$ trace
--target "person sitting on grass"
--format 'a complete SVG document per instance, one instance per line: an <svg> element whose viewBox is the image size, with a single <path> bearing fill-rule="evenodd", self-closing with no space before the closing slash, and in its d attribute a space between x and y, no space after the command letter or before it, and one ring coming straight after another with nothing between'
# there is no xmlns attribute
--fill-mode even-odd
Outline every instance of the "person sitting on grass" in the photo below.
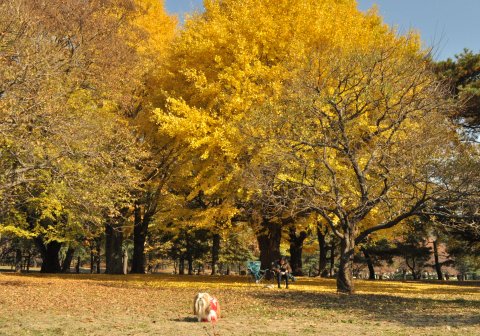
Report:
<svg viewBox="0 0 480 336"><path fill-rule="evenodd" d="M289 276L292 270L288 262L285 257L281 257L278 262L275 269L276 277L277 275L277 280L278 288L281 288L281 284L282 276L285 280L287 290L288 286Z"/></svg>

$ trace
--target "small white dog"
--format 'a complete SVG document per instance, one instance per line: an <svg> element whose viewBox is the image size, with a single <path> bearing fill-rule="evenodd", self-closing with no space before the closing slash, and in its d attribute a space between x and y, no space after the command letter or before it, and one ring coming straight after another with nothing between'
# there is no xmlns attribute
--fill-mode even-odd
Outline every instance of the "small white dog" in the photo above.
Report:
<svg viewBox="0 0 480 336"><path fill-rule="evenodd" d="M199 293L195 296L194 303L194 313L197 317L199 322L216 322L220 316L220 306L217 299L213 297L207 293Z"/></svg>

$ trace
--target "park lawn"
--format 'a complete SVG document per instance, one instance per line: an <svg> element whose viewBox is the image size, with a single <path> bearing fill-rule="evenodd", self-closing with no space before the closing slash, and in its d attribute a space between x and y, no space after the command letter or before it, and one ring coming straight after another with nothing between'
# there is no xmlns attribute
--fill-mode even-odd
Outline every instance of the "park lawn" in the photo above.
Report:
<svg viewBox="0 0 480 336"><path fill-rule="evenodd" d="M245 277L231 276L219 277L201 276L146 275L109 276L105 275L42 275L38 274L20 275L0 273L0 335L163 335L188 336L273 335L277 336L312 335L480 335L480 287L470 284L458 285L454 282L445 284L410 282L356 281L356 295L336 294L334 279L303 278L291 285L290 289L266 288L262 285L249 284ZM223 316L214 328L210 323L199 323L192 317L192 303L194 295L200 291L207 291L217 297L221 303Z"/></svg>

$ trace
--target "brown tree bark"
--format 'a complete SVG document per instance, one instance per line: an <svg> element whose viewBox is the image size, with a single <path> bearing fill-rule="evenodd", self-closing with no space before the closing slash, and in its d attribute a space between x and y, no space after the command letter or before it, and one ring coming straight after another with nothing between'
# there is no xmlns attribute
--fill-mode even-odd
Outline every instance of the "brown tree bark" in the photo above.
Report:
<svg viewBox="0 0 480 336"><path fill-rule="evenodd" d="M193 265L194 247L192 243L192 237L190 233L186 232L185 233L185 246L186 250L185 255L185 259L187 262L187 269L188 275L193 275Z"/></svg>
<svg viewBox="0 0 480 336"><path fill-rule="evenodd" d="M128 252L126 248L123 252L123 259L122 257L123 265L123 274L127 274L128 272L128 261L129 257L128 256Z"/></svg>
<svg viewBox="0 0 480 336"><path fill-rule="evenodd" d="M75 249L71 247L70 246L67 250L65 258L62 265L62 273L67 273L70 271L71 263L73 259L75 251Z"/></svg>
<svg viewBox="0 0 480 336"><path fill-rule="evenodd" d="M185 260L184 256L181 256L179 260L179 275L184 275L185 273Z"/></svg>
<svg viewBox="0 0 480 336"><path fill-rule="evenodd" d="M19 248L18 247L15 251L15 271L16 273L20 273L22 270L22 250Z"/></svg>
<svg viewBox="0 0 480 336"><path fill-rule="evenodd" d="M90 273L92 274L94 273L95 265L95 257L93 248L91 245L90 254Z"/></svg>
<svg viewBox="0 0 480 336"><path fill-rule="evenodd" d="M133 242L134 244L133 249L132 262L131 273L138 274L145 274L145 246L146 238L148 231L148 227L151 221L151 216L146 212L142 217L141 208L138 204L137 206L136 204L134 214L134 223Z"/></svg>
<svg viewBox="0 0 480 336"><path fill-rule="evenodd" d="M345 230L344 236L341 240L340 249L340 257L339 268L337 276L337 292L351 294L354 292L353 275L353 259L355 243L355 238L350 230Z"/></svg>
<svg viewBox="0 0 480 336"><path fill-rule="evenodd" d="M369 279L371 280L375 280L375 271L374 267L373 262L369 253L368 254L368 250L362 247L362 249L361 249L365 257L369 271Z"/></svg>
<svg viewBox="0 0 480 336"><path fill-rule="evenodd" d="M32 255L30 251L29 251L26 258L25 263L25 269L27 273L29 272L30 268L31 259Z"/></svg>
<svg viewBox="0 0 480 336"><path fill-rule="evenodd" d="M95 262L96 260L96 273L99 274L101 273L101 241L102 241L101 237L99 237L95 239L96 247Z"/></svg>
<svg viewBox="0 0 480 336"><path fill-rule="evenodd" d="M301 231L297 236L295 227L291 226L289 230L290 246L290 265L292 269L292 274L298 276L303 276L303 269L302 271L303 264L302 260L303 246L304 241L307 237L307 233L305 231Z"/></svg>
<svg viewBox="0 0 480 336"><path fill-rule="evenodd" d="M318 275L322 277L326 277L328 276L327 265L327 250L325 238L325 234L321 227L317 224L317 236L319 247L319 264Z"/></svg>
<svg viewBox="0 0 480 336"><path fill-rule="evenodd" d="M330 246L330 263L329 276L332 277L333 277L334 273L335 255L335 250L336 246L335 245L335 241L332 239Z"/></svg>
<svg viewBox="0 0 480 336"><path fill-rule="evenodd" d="M114 226L110 224L106 224L105 229L105 239L106 241L105 246L106 268L105 274L123 274L123 264L122 260L123 254L122 248L123 240L123 234L121 230L118 226L114 227Z"/></svg>
<svg viewBox="0 0 480 336"><path fill-rule="evenodd" d="M212 260L211 271L211 275L215 275L216 273L216 263L217 265L219 259L220 245L220 235L216 233L213 235L212 250Z"/></svg>
<svg viewBox="0 0 480 336"><path fill-rule="evenodd" d="M407 266L408 266L412 273L413 279L416 280L420 279L420 272L416 272L416 262L415 257L411 257L405 256L405 261ZM411 258L411 264L409 261Z"/></svg>
<svg viewBox="0 0 480 336"><path fill-rule="evenodd" d="M433 242L434 256L435 263L435 267L437 274L438 280L443 280L443 276L441 268L441 265L439 261L438 246L437 240L434 240Z"/></svg>
<svg viewBox="0 0 480 336"><path fill-rule="evenodd" d="M58 254L61 248L61 243L56 241L52 241L47 244L44 244L43 239L39 237L35 238L35 242L40 252L42 259L42 264L40 272L43 273L61 273L61 267L59 258Z"/></svg>
<svg viewBox="0 0 480 336"><path fill-rule="evenodd" d="M140 201L135 202L134 214L133 251L132 258L131 273L138 274L146 274L146 267L145 244L147 238L149 226L157 210L159 200L163 186L169 174L162 174L163 177L158 182L155 190L148 191L144 194L144 198ZM147 178L148 181L155 176L160 170L169 171L170 167L175 161L172 156L172 151L170 154L163 157L164 160L158 166Z"/></svg>
<svg viewBox="0 0 480 336"><path fill-rule="evenodd" d="M282 226L276 223L271 223L268 219L264 219L262 225L262 231L257 234L257 239L259 246L260 250L260 254L261 268L264 269L271 268L271 263L281 258L280 250L280 246Z"/></svg>

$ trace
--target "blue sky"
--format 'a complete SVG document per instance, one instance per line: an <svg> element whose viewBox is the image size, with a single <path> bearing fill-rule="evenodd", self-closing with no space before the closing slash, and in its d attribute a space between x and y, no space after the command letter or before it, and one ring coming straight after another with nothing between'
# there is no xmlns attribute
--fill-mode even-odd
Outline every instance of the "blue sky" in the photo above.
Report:
<svg viewBox="0 0 480 336"><path fill-rule="evenodd" d="M465 47L480 53L480 0L358 0L360 10L366 10L376 3L384 19L388 24L396 26L402 33L412 28L419 31L425 46L433 46L437 59L442 60L460 53ZM165 0L167 10L171 13L178 14L181 18L185 13L202 9L202 0Z"/></svg>

